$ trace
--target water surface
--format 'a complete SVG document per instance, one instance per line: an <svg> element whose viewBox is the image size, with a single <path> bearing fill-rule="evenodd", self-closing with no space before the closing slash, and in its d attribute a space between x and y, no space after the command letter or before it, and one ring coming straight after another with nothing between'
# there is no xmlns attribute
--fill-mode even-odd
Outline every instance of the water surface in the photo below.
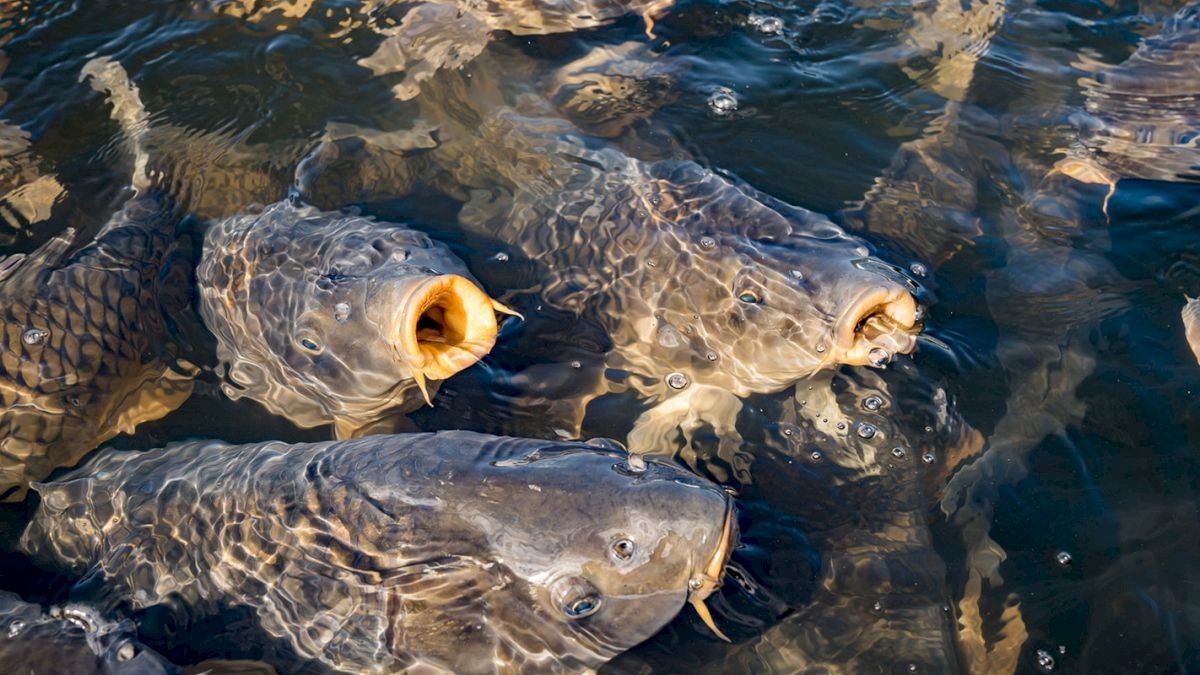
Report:
<svg viewBox="0 0 1200 675"><path fill-rule="evenodd" d="M1107 186L1042 180L1074 133L1070 117L1085 105L1081 79L1127 58L1174 8L1169 2L1022 0L1007 2L693 1L673 7L649 38L636 16L572 35L497 37L496 44L554 68L597 48L639 40L661 59L684 64L673 100L614 143L635 156L691 158L782 200L828 214L869 239L881 257L922 273L934 296L920 350L885 369L847 368L779 394L751 399L738 421L747 444L735 463L714 454L715 439L702 437L683 461L738 492L742 543L713 613L734 643L719 643L689 611L654 639L606 666L610 673L725 672L1084 672L1178 673L1200 669L1200 466L1196 452L1200 369L1184 341L1178 313L1184 298L1200 293L1200 185L1124 180L1105 205ZM282 178L331 121L380 129L405 127L415 111L355 60L371 54L380 39L365 26L341 24L356 11L352 2L317 2L302 19L270 14L257 24L207 10L203 2L28 1L1 8L5 138L26 138L28 145L5 160L3 176L52 176L63 189L47 218L30 224L5 214L0 254L28 251L70 225L92 233L125 197L129 163L103 101L78 83L79 69L92 56L109 55L127 67L156 123L177 125L184 139L217 132L270 151ZM512 405L510 379L534 365L554 369L604 351L604 337L587 321L539 307L533 295L505 296L528 319L507 325L491 357L445 384L433 407L416 414L418 427L545 435L536 412ZM114 444L147 448L186 438L317 440L327 429L300 430L264 415L255 404L225 401L208 372L185 407ZM453 201L399 195L348 207L417 226L453 248L492 293L530 287L531 268L501 244L459 231ZM623 438L643 405L619 394L592 404L584 435ZM52 594L8 573L5 587L32 595Z"/></svg>

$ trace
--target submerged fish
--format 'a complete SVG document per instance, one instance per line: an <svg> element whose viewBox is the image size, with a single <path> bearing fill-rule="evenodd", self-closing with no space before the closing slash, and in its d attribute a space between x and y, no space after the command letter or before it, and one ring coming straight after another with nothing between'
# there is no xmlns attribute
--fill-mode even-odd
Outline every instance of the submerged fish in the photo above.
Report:
<svg viewBox="0 0 1200 675"><path fill-rule="evenodd" d="M129 621L112 621L105 619L90 606L70 605L52 608L48 613L39 606L24 602L14 594L0 591L0 671L7 673L69 673L73 675L145 675L168 674L179 675L181 671L139 642L134 624Z"/></svg>
<svg viewBox="0 0 1200 675"><path fill-rule="evenodd" d="M405 226L279 202L259 212L236 216L210 227L197 274L204 323L218 338L218 357L228 372L224 391L232 398L248 397L303 427L334 423L338 436L344 438L392 413L407 412L430 400L440 381L475 363L492 349L497 331L496 311L510 311L483 292L462 263L444 246Z"/></svg>
<svg viewBox="0 0 1200 675"><path fill-rule="evenodd" d="M1094 80L1084 82L1087 98L1084 111L1073 118L1078 130L1078 140L1067 151L1067 157L1056 163L1055 170L1082 182L1108 185L1111 192L1122 177L1174 182L1200 182L1200 73L1200 3L1193 2L1167 19L1157 35L1142 40L1137 49L1125 62L1097 74Z"/></svg>
<svg viewBox="0 0 1200 675"><path fill-rule="evenodd" d="M645 19L647 35L652 34L654 23L674 4L674 0L501 0L485 3L462 0L428 0L417 2L394 0L362 0L356 9L340 8L348 12L336 35L365 24L384 37L372 55L359 59L358 63L378 75L404 73L402 80L393 87L394 94L401 100L413 99L420 91L420 85L441 70L460 68L481 54L496 30L519 36L562 33L602 26L625 16L640 15ZM307 16L313 5L312 0L207 0L200 5L222 13L256 23L268 20L296 19Z"/></svg>
<svg viewBox="0 0 1200 675"><path fill-rule="evenodd" d="M588 445L444 432L295 445L272 442L237 447L218 442L192 442L149 453L110 452L57 481L36 486L43 500L20 542L23 551L39 561L101 582L80 584L106 603L127 603L136 611L159 605L175 613L186 636L186 620L229 608L250 608L267 636L285 641L298 658L357 673L446 670L457 673L519 672L574 672L594 667L653 635L690 602L707 617L702 600L718 587L736 534L731 499L717 486L664 462L627 463L625 454Z"/></svg>

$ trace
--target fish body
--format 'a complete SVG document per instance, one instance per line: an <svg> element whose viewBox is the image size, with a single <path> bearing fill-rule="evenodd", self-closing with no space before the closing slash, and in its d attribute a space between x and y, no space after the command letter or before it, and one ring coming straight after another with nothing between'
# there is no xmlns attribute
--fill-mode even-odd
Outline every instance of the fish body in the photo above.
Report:
<svg viewBox="0 0 1200 675"><path fill-rule="evenodd" d="M6 500L22 499L29 481L44 478L56 467L74 465L89 450L144 421L156 419L182 404L191 392L193 366L177 357L181 346L174 336L172 318L189 309L190 264L186 238L176 238L175 214L169 200L161 194L150 194L130 201L107 224L95 241L70 254L72 231L54 238L29 255L13 255L0 262L0 304L3 308L3 350L0 357L0 492Z"/></svg>
<svg viewBox="0 0 1200 675"><path fill-rule="evenodd" d="M240 214L212 226L206 234L204 251L197 273L203 319L218 341L218 357L227 371L226 393L233 398L248 397L305 428L333 422L343 438L391 413L412 411L436 392L437 382L475 363L493 347L497 330L496 305L479 287L461 261L442 244L401 225L279 201L259 211Z"/></svg>
<svg viewBox="0 0 1200 675"><path fill-rule="evenodd" d="M358 60L360 66L370 69L376 76L404 75L392 90L399 100L413 99L420 91L420 86L441 71L461 68L479 56L488 45L494 32L503 31L518 36L558 34L599 27L626 16L643 16L647 33L651 33L655 22L674 4L674 0L490 0L486 2L435 0L424 2L402 2L395 0L363 0L356 8L345 8L347 15L341 22L343 28L367 25L383 38L373 53ZM291 21L307 16L312 8L312 0L219 0L197 3L201 13L214 11L254 23Z"/></svg>
<svg viewBox="0 0 1200 675"><path fill-rule="evenodd" d="M684 373L689 383L715 386L739 396L780 391L802 377L835 365L883 363L915 347L917 284L871 254L865 241L848 234L820 214L783 204L689 161L642 161L612 150L590 148L567 121L526 117L511 110L498 110L481 129L483 143L447 162L456 180L480 188L460 212L460 222L468 229L499 239L540 264L543 299L553 306L583 314L603 325L613 344L610 360L632 372L664 380L672 372Z"/></svg>
<svg viewBox="0 0 1200 675"><path fill-rule="evenodd" d="M1072 118L1079 135L1055 170L1085 183L1107 184L1112 188L1122 177L1173 182L1200 183L1200 65L1200 3L1193 2L1177 11L1164 22L1158 34L1144 39L1128 59L1084 82L1086 98L1084 110Z"/></svg>
<svg viewBox="0 0 1200 675"><path fill-rule="evenodd" d="M275 442L233 447L219 442L193 442L146 453L109 452L58 481L37 486L43 502L20 541L22 550L44 564L103 582L82 585L102 603L126 604L136 611L159 605L177 609L180 635L186 635L187 617L207 616L223 608L249 608L267 635L285 641L299 658L345 672L380 673L407 669L456 672L577 672L594 667L651 636L690 602L697 604L718 585L734 534L731 501L720 488L673 466L652 461L632 467L624 454L589 445L444 432L436 434L380 435L348 441L293 445Z"/></svg>

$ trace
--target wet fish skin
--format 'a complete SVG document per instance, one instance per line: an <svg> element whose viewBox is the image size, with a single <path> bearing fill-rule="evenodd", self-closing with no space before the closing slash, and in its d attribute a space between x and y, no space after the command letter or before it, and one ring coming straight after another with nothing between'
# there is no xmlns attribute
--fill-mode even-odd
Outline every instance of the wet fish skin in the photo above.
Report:
<svg viewBox="0 0 1200 675"><path fill-rule="evenodd" d="M68 256L73 232L58 236L27 256L15 255L0 261L0 304L3 308L0 361L0 493L7 502L23 499L29 481L44 478L56 467L74 465L87 452L117 434L131 431L138 423L159 418L180 405L190 395L193 366L177 356L181 350L168 318L180 315L189 306L190 266L187 239L176 236L174 207L164 195L153 193L130 201L105 226L95 241Z"/></svg>
<svg viewBox="0 0 1200 675"><path fill-rule="evenodd" d="M874 346L886 351L886 359L915 347L915 285L895 268L872 256L865 240L849 235L822 215L780 203L689 161L643 162L611 150L589 148L575 136L575 127L561 120L528 118L509 110L499 110L480 128L484 140L467 152L448 154L445 164L458 182L513 189L512 199L487 203L477 197L460 212L460 224L511 244L542 265L544 300L559 308L587 313L605 325L613 342L613 355L630 371L664 379L671 372L684 372L692 383L712 385L739 395L779 391L804 376L841 363L867 364ZM858 326L873 315L891 326L878 337L863 336Z"/></svg>
<svg viewBox="0 0 1200 675"><path fill-rule="evenodd" d="M1085 183L1108 184L1112 191L1121 178L1131 178L1175 182L1200 182L1200 87L1200 3L1192 2L1168 17L1158 34L1142 40L1137 49L1126 61L1096 75L1095 79L1083 82L1087 99L1083 110L1072 119L1078 131L1078 139L1067 151L1067 156L1056 164L1055 171Z"/></svg>
<svg viewBox="0 0 1200 675"><path fill-rule="evenodd" d="M90 607L74 605L54 609L48 614L39 606L25 602L13 593L0 592L0 671L7 673L68 673L75 675L183 675L180 670L138 641L135 627L132 622L106 620Z"/></svg>
<svg viewBox="0 0 1200 675"><path fill-rule="evenodd" d="M460 673L513 672L575 672L594 667L649 637L680 612L696 579L723 562L732 543L730 499L719 487L672 465L648 460L640 473L626 463L626 454L589 445L491 436L459 431L292 445L276 442L231 447L221 442L191 442L148 453L109 452L55 482L36 486L43 499L19 546L39 563L104 580L90 586L102 604L128 602L135 611L167 601L196 617L223 607L250 606L269 635L288 640L298 655L347 672L378 673L423 666ZM571 620L565 612L585 598L601 603L595 614Z"/></svg>
<svg viewBox="0 0 1200 675"><path fill-rule="evenodd" d="M437 389L439 381L476 362L491 350L497 330L495 306L448 247L402 225L285 202L223 220L209 229L197 275L204 324L218 337L218 357L229 373L224 389L231 398L248 397L301 426L310 427L334 422L339 436L344 438L390 414L408 412L422 405Z"/></svg>

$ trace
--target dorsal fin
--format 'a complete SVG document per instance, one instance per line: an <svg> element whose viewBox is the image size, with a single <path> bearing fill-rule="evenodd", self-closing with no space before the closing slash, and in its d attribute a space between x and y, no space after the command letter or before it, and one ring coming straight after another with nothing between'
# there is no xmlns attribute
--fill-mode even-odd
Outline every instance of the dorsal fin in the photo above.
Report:
<svg viewBox="0 0 1200 675"><path fill-rule="evenodd" d="M75 228L70 228L45 242L34 251L28 254L16 254L0 257L0 283L6 290L34 282L38 272L57 266L69 251L75 236Z"/></svg>

